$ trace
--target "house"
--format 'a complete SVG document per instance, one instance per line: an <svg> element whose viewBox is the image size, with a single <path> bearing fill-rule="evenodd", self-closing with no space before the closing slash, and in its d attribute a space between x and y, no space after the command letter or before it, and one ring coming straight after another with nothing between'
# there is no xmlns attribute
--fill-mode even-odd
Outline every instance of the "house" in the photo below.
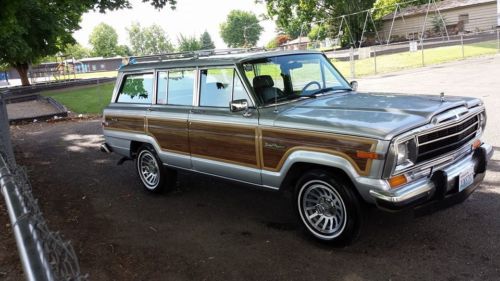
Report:
<svg viewBox="0 0 500 281"><path fill-rule="evenodd" d="M280 47L284 50L306 50L309 43L310 43L310 39L307 37L299 37L295 39L287 42L281 45Z"/></svg>
<svg viewBox="0 0 500 281"><path fill-rule="evenodd" d="M449 35L453 35L461 33L473 33L497 29L497 0L444 0L442 1L431 2L429 12L425 26L425 38L440 36L444 31L444 26L440 17L444 20ZM423 28L427 11L429 6L427 3L419 6L412 6L400 9L396 13L392 13L382 17L383 30L379 33L387 40L391 34L390 41L411 40L420 38Z"/></svg>

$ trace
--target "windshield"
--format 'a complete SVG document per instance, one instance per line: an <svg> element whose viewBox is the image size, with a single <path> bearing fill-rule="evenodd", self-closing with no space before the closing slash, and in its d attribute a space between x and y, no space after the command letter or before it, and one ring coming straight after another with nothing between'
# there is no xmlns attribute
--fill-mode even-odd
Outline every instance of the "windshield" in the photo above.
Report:
<svg viewBox="0 0 500 281"><path fill-rule="evenodd" d="M314 97L318 95L333 91L340 91L351 90L350 86L323 55L319 54L302 54L298 55L292 55L269 57L246 62L243 65L247 79L253 87L258 99L265 105L288 100L298 99L304 97Z"/></svg>

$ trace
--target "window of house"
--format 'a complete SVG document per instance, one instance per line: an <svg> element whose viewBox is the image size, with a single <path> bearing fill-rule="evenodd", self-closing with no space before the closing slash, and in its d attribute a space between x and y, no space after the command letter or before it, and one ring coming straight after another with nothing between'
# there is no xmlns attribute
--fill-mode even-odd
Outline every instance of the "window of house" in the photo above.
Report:
<svg viewBox="0 0 500 281"><path fill-rule="evenodd" d="M151 103L153 92L153 75L149 73L147 74L136 74L126 75L123 80L120 90L118 94L117 103L139 103L144 104Z"/></svg>
<svg viewBox="0 0 500 281"><path fill-rule="evenodd" d="M469 23L469 14L461 14L458 16L458 20L459 22L463 22L465 24Z"/></svg>

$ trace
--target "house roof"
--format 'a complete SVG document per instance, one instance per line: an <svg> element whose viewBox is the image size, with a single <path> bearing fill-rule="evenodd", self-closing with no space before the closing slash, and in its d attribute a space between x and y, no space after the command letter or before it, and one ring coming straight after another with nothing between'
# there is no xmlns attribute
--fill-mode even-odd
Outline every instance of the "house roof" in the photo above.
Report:
<svg viewBox="0 0 500 281"><path fill-rule="evenodd" d="M451 9L462 8L475 5L488 4L492 4L496 3L496 0L444 0L442 1L436 1L436 7L432 3L429 11L435 11L437 7L437 9L441 11L449 10ZM416 6L411 6L401 9L397 12L396 17L402 17L413 16L421 14L425 14L427 12L428 4L423 4ZM382 20L392 20L394 16L394 12L389 14L382 17Z"/></svg>
<svg viewBox="0 0 500 281"><path fill-rule="evenodd" d="M309 43L310 41L309 37L303 36L287 42L281 45L282 46L293 45L298 44Z"/></svg>

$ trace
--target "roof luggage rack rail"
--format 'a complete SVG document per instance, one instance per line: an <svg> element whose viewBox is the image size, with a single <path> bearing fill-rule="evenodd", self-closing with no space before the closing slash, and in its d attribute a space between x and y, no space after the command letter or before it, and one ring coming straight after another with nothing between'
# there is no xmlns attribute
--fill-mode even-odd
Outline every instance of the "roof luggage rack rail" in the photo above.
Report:
<svg viewBox="0 0 500 281"><path fill-rule="evenodd" d="M160 54L141 56L132 56L128 58L128 62L125 64L151 63L156 62L160 62L168 60L189 59L196 59L202 57L207 57L221 55L238 54L256 52L261 51L265 51L265 48L232 48L230 49L211 49L194 51L182 52L176 52Z"/></svg>

